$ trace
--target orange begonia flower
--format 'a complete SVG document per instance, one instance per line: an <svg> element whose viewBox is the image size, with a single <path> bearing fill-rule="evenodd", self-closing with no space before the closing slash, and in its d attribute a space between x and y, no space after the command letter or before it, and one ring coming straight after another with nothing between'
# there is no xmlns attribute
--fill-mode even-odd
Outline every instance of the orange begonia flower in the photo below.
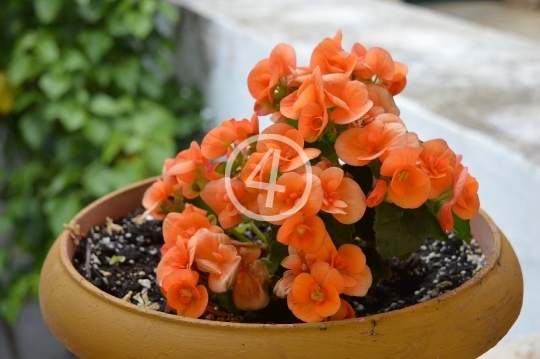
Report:
<svg viewBox="0 0 540 359"><path fill-rule="evenodd" d="M335 73L339 73L350 76L356 64L357 60L356 54L352 54L344 51L341 47L341 33L339 30L334 39L327 38L317 45L311 56L310 62L310 66L312 69L319 67L323 75Z"/></svg>
<svg viewBox="0 0 540 359"><path fill-rule="evenodd" d="M341 74L333 74L324 77L325 99L325 103L326 107L336 107L330 114L330 119L337 124L348 124L358 119L367 113L373 105L373 101L369 100L367 88L364 84L358 81L350 81L349 77Z"/></svg>
<svg viewBox="0 0 540 359"><path fill-rule="evenodd" d="M364 194L359 185L352 179L344 177L344 171L337 167L331 167L320 173L321 186L323 190L323 202L321 210L325 212L330 213L340 222L346 224L351 224L356 222L362 217L365 212L366 206L366 199Z"/></svg>
<svg viewBox="0 0 540 359"><path fill-rule="evenodd" d="M226 155L231 148L231 145L236 141L237 137L236 133L233 128L225 126L221 126L211 129L203 139L201 145L201 152L204 157L211 160L219 158Z"/></svg>
<svg viewBox="0 0 540 359"><path fill-rule="evenodd" d="M177 155L173 161L166 164L167 169L164 175L164 180L166 183L171 182L177 182L182 188L182 194L187 198L192 199L198 196L201 186L197 181L207 181L204 176L206 166L208 166L209 162L207 158L203 157L200 146L194 141L190 144L190 149L182 151ZM169 178L174 176L174 180Z"/></svg>
<svg viewBox="0 0 540 359"><path fill-rule="evenodd" d="M390 155L383 163L380 170L381 175L392 178L387 188L388 198L398 206L402 208L418 208L427 200L431 189L431 185L428 175L417 166L419 152L411 148L404 148Z"/></svg>
<svg viewBox="0 0 540 359"><path fill-rule="evenodd" d="M467 167L463 167L459 162L461 161L461 154L457 156L457 165L455 170L455 174L453 179L452 192L452 198L446 203L442 206L437 215L439 223L442 229L446 232L451 231L454 227L454 220L452 214L452 207L457 201L462 192L468 177L469 176Z"/></svg>
<svg viewBox="0 0 540 359"><path fill-rule="evenodd" d="M162 231L165 242L161 250L162 255L177 244L177 238L180 236L186 243L199 229L204 228L208 229L213 232L219 233L223 233L223 231L220 227L212 225L206 216L206 212L198 208L194 209L193 206L189 206L181 213L173 212L169 213L163 222Z"/></svg>
<svg viewBox="0 0 540 359"><path fill-rule="evenodd" d="M391 82L387 83L387 87L389 92L394 96L402 92L405 87L407 83L406 76L408 72L408 68L405 64L398 62L394 62L394 66L395 70L394 72L394 76Z"/></svg>
<svg viewBox="0 0 540 359"><path fill-rule="evenodd" d="M305 252L296 250L291 246L289 246L288 249L289 256L285 257L283 261L281 262L281 266L288 269L288 270L284 272L283 276L276 284L274 288L274 292L277 296L281 298L285 298L288 294L296 276L301 273L309 271L306 261Z"/></svg>
<svg viewBox="0 0 540 359"><path fill-rule="evenodd" d="M225 292L233 285L240 267L241 258L237 253L236 248L232 245L231 240L226 234L219 233L215 233L203 228L198 231L188 242L188 250L191 252L194 248L194 261L197 265L198 270L209 273L208 281L208 285L211 290L216 293L221 293Z"/></svg>
<svg viewBox="0 0 540 359"><path fill-rule="evenodd" d="M372 208L378 206L384 199L384 197L386 193L387 188L387 184L385 180L379 179L376 184L374 189L371 192L366 201L366 206Z"/></svg>
<svg viewBox="0 0 540 359"><path fill-rule="evenodd" d="M178 236L177 240L176 245L172 247L164 254L162 258L158 264L156 271L156 275L158 284L160 284L165 277L171 273L178 269L190 269L194 258L194 249L192 249L190 254L187 248L186 243L182 237Z"/></svg>
<svg viewBox="0 0 540 359"><path fill-rule="evenodd" d="M293 208L301 199L306 189L306 183L309 179L312 185L311 190L307 196L306 202L300 206L299 210L306 216L313 216L321 209L323 198L323 193L320 182L320 179L316 176L304 174L301 175L293 172L282 174L275 183L279 186L284 186L284 191L271 193L274 197L270 206L268 206L268 197L270 191L262 190L257 199L259 213L264 216L272 216L285 213ZM285 220L271 221L269 223L278 224L282 224Z"/></svg>
<svg viewBox="0 0 540 359"><path fill-rule="evenodd" d="M429 176L431 183L431 191L428 199L433 199L437 197L443 192L451 188L452 186L454 169L456 162L456 157L454 152L450 149L445 141L441 139L428 140L422 144L422 150L419 156L420 161L420 165L424 172Z"/></svg>
<svg viewBox="0 0 540 359"><path fill-rule="evenodd" d="M341 298L341 305L338 311L333 315L330 318L331 321L342 320L347 319L356 318L356 314L354 310L350 304L348 302Z"/></svg>
<svg viewBox="0 0 540 359"><path fill-rule="evenodd" d="M158 220L163 220L167 214L163 210L164 207L173 205L169 198L173 193L169 187L165 183L162 179L157 179L145 192L142 200L142 204L145 209L145 215L149 215Z"/></svg>
<svg viewBox="0 0 540 359"><path fill-rule="evenodd" d="M366 258L360 247L353 244L342 244L337 251L333 251L331 257L332 257L331 266L339 271L343 278L345 287L343 293L347 295L356 296L365 296L372 283L372 275L370 270L366 263Z"/></svg>
<svg viewBox="0 0 540 359"><path fill-rule="evenodd" d="M370 122L379 115L387 113L393 114L399 117L400 113L399 107L397 107L391 94L387 89L380 85L374 84L367 84L366 87L368 91L368 97L373 103L372 107L365 116L364 124L368 124Z"/></svg>
<svg viewBox="0 0 540 359"><path fill-rule="evenodd" d="M218 219L221 226L226 229L231 228L242 222L240 209L235 206L226 190L226 179L224 178L209 182L201 192L201 197L218 215ZM230 179L231 188L235 198L241 205L255 213L258 211L257 200L257 193L251 193L247 191L243 182L237 178Z"/></svg>
<svg viewBox="0 0 540 359"><path fill-rule="evenodd" d="M256 150L260 153L266 153L270 150L280 150L279 168L280 172L288 172L294 170L303 165L305 162L296 149L282 141L276 140L258 140ZM264 134L279 135L285 137L298 144L299 148L304 148L304 140L302 134L292 126L284 123L278 123L270 126L261 133ZM320 150L313 148L307 148L303 150L306 157L310 160L317 157L320 153Z"/></svg>
<svg viewBox="0 0 540 359"><path fill-rule="evenodd" d="M296 317L306 322L314 322L321 321L335 314L339 309L341 305L339 294L343 292L344 287L343 278L336 269L330 267L329 263L321 262L317 262L312 265L310 273L302 273L296 277L287 297L288 307Z"/></svg>
<svg viewBox="0 0 540 359"><path fill-rule="evenodd" d="M358 166L362 166L377 158L385 159L389 154L406 146L407 142L407 132L405 127L398 123L387 123L376 119L363 128L352 128L345 131L337 138L335 145L336 152L339 158L349 165Z"/></svg>
<svg viewBox="0 0 540 359"><path fill-rule="evenodd" d="M326 231L322 247L318 251L314 253L309 254L305 254L305 258L304 261L309 269L315 262L322 261L331 264L332 262L332 253L337 250L331 238Z"/></svg>
<svg viewBox="0 0 540 359"><path fill-rule="evenodd" d="M248 76L248 88L251 95L256 99L255 112L259 115L266 115L276 111L277 107L274 101L274 92L282 79L292 74L292 69L296 69L296 55L294 50L290 45L284 44L278 44L272 51L269 58L259 61Z"/></svg>
<svg viewBox="0 0 540 359"><path fill-rule="evenodd" d="M379 47L373 47L368 50L365 55L364 60L365 64L372 70L377 78L383 81L392 81L394 77L394 62L390 54L385 50Z"/></svg>
<svg viewBox="0 0 540 359"><path fill-rule="evenodd" d="M459 195L456 201L452 206L452 210L456 215L462 219L471 219L478 213L480 206L478 191L479 186L477 181L473 176L468 175L465 182L463 189Z"/></svg>
<svg viewBox="0 0 540 359"><path fill-rule="evenodd" d="M324 223L318 216L305 216L300 210L285 220L279 229L277 235L277 239L281 244L289 245L295 249L304 251L306 253L313 253L319 250L323 243L326 230Z"/></svg>
<svg viewBox="0 0 540 359"><path fill-rule="evenodd" d="M167 300L167 306L176 311L178 315L194 318L198 318L204 313L208 303L208 293L204 285L197 285L199 274L188 269L178 269L164 278L161 284L161 288Z"/></svg>
<svg viewBox="0 0 540 359"><path fill-rule="evenodd" d="M266 307L269 304L270 298L268 291L269 272L265 265L259 260L246 264L239 273L233 289L233 300L235 304L239 309L248 311L261 309Z"/></svg>
<svg viewBox="0 0 540 359"><path fill-rule="evenodd" d="M232 119L225 121L220 125L223 127L227 127L231 128L235 131L236 135L236 139L235 144L239 144L250 136L255 135L259 133L259 119L256 113L254 113L251 118L251 120L244 119L240 120Z"/></svg>
<svg viewBox="0 0 540 359"><path fill-rule="evenodd" d="M307 78L301 85L298 90L285 97L280 103L280 112L289 119L299 119L305 106L310 103L315 103L324 109L324 86L320 69L316 67L310 77Z"/></svg>

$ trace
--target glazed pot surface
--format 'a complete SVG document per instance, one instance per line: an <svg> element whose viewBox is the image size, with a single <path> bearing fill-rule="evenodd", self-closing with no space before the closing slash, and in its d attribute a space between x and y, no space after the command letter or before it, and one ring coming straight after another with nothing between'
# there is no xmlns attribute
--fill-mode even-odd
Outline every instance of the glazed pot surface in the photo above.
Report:
<svg viewBox="0 0 540 359"><path fill-rule="evenodd" d="M139 307L103 292L84 279L75 269L71 262L76 246L68 232L63 232L49 252L42 271L40 285L40 304L45 321L58 340L80 358L352 358L476 358L496 344L508 331L518 317L522 305L523 283L520 266L511 245L485 213L481 213L471 221L472 232L487 259L483 269L463 285L448 293L420 304L378 315L332 322L275 325L227 323L181 317ZM92 226L104 224L106 216L116 219L120 218L139 207L144 190L152 183L150 179L110 194L87 207L74 218L86 233Z"/></svg>

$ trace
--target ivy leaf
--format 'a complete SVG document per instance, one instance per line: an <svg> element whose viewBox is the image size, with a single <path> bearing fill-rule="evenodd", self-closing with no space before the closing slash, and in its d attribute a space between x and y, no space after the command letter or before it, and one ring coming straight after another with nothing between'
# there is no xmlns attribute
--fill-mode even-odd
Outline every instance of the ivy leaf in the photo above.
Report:
<svg viewBox="0 0 540 359"><path fill-rule="evenodd" d="M472 238L470 230L470 222L471 221L462 219L452 212L452 213L454 220L454 226L453 233L459 238L470 244Z"/></svg>
<svg viewBox="0 0 540 359"><path fill-rule="evenodd" d="M327 231L334 244L337 248L344 244L348 244L353 243L353 234L355 231L354 225L350 224L350 225L343 224L334 218L331 214L323 212L319 212L318 215L323 221L325 225Z"/></svg>
<svg viewBox="0 0 540 359"><path fill-rule="evenodd" d="M49 24L54 21L58 14L62 4L62 0L34 0L34 9L37 17L39 21L43 24Z"/></svg>
<svg viewBox="0 0 540 359"><path fill-rule="evenodd" d="M104 31L98 30L93 31L87 31L82 33L79 37L79 41L82 45L85 51L89 58L93 63L97 63L111 48L113 45L113 39L109 36Z"/></svg>
<svg viewBox="0 0 540 359"><path fill-rule="evenodd" d="M408 255L417 250L420 246L424 244L430 233L430 215L428 210L423 206L416 209L404 209L390 203L382 202L376 209L374 229L376 237L376 243L383 258L402 257Z"/></svg>
<svg viewBox="0 0 540 359"><path fill-rule="evenodd" d="M59 98L69 90L71 86L71 80L69 76L58 71L52 71L54 72L49 72L42 75L39 80L39 84L40 88L44 91L48 98L54 100Z"/></svg>

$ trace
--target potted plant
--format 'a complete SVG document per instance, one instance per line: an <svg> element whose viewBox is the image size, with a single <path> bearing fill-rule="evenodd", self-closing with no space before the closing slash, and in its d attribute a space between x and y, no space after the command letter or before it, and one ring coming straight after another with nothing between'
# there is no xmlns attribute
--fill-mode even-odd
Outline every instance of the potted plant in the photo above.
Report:
<svg viewBox="0 0 540 359"><path fill-rule="evenodd" d="M140 183L107 196L83 210L51 250L43 270L40 291L42 310L50 329L65 346L81 357L156 357L233 355L240 357L332 357L363 356L373 358L474 358L496 344L514 323L521 307L523 285L519 265L511 246L485 213L479 212L478 183L443 139L421 142L414 133L407 131L392 98L405 88L407 69L382 48L366 49L357 42L349 53L342 49L340 32L333 38L324 39L315 49L308 67L297 67L294 48L279 43L267 59L261 60L249 74L248 87L255 100L255 113L250 120L228 120L208 132L200 145L194 142L174 158L165 160L162 177ZM141 307L104 293L85 280L71 264L78 240L93 227L104 223L106 217L120 219L138 207L141 201L146 211L135 220L139 224L148 218L161 219L164 242L154 278L174 315L152 310L146 299ZM392 257L403 262L425 246L427 237L444 242L459 240L461 252L474 236L486 260L484 266L479 262L473 278L439 296L444 286L439 281L417 304L403 308L395 303L378 315L356 316L360 310L355 300L393 275L387 264ZM239 311L257 313L270 305L275 307L266 321L255 324L207 320L212 310L226 309L234 319ZM259 133L258 115L270 115L275 123ZM428 261L437 254L431 253L421 260Z"/></svg>

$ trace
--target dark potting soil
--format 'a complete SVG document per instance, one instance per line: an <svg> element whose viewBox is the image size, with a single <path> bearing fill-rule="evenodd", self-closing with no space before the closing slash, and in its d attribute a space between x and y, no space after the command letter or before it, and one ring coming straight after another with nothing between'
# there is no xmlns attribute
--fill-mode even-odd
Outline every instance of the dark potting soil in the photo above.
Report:
<svg viewBox="0 0 540 359"><path fill-rule="evenodd" d="M73 260L74 265L79 273L98 288L116 297L138 305L168 313L172 313L165 305L166 301L156 283L155 270L161 258L160 249L163 243L161 228L161 221L148 220L139 225L133 223L142 209L114 223L108 220L106 225L93 227L89 233L81 239ZM371 288L365 297L353 297L347 298L359 317L400 309L434 298L456 288L475 275L484 266L485 258L475 241L469 245L456 237L450 237L446 243L431 239L426 240L425 244L406 261L391 259L386 262L393 273L392 279L379 282L377 286ZM274 298L266 309L254 312L243 312L232 314L220 306L217 297L210 295L210 301L213 311L204 315L205 319L258 323L291 323L299 321L287 310L286 300Z"/></svg>

